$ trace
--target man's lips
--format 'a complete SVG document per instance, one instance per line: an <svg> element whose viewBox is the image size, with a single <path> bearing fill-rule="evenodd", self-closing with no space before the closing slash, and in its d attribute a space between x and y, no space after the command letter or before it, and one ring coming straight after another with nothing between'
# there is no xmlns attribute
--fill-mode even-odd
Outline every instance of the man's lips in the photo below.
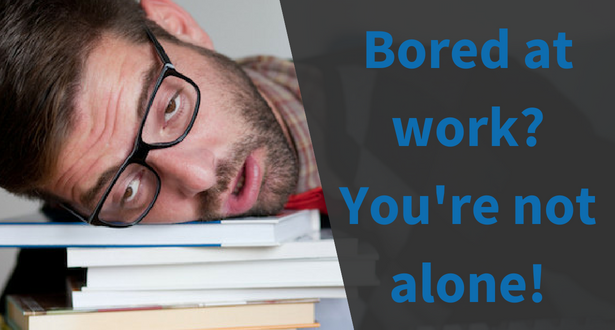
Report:
<svg viewBox="0 0 615 330"><path fill-rule="evenodd" d="M232 216L245 213L253 207L257 200L260 190L262 178L262 170L252 153L246 159L241 169L239 170L237 175L231 183L226 202L224 204L222 212L227 216Z"/></svg>

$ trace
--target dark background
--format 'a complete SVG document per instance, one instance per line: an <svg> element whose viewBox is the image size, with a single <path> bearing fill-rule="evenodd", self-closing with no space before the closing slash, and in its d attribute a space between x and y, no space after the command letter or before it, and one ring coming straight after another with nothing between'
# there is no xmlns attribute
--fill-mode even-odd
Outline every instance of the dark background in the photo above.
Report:
<svg viewBox="0 0 615 330"><path fill-rule="evenodd" d="M380 285L359 287L359 297L348 296L356 329L473 329L615 329L615 269L613 262L615 223L612 210L614 173L615 110L613 100L615 81L615 26L611 2L533 1L498 2L488 1L423 1L419 2L282 0L282 6L335 237L350 235L373 247L380 254L376 270ZM426 62L418 69L405 69L397 60L387 69L366 69L365 31L385 31L393 35L393 52L407 39L420 40L427 50ZM468 147L467 118L490 117L492 105L501 107L502 124L508 118L518 118L511 131L519 146L491 146L490 126L480 129L478 147ZM462 225L451 225L451 198L471 194L473 203L481 195L491 195L499 202L498 223L486 227L475 221L470 205L462 207ZM405 126L408 118L435 118L428 147L399 147L391 118L401 118ZM487 69L480 59L480 49L486 40L499 38L499 28L508 28L508 68ZM528 210L525 225L514 225L514 196L537 195L542 203L542 225L531 225ZM459 146L450 148L440 145L435 137L437 122L451 116L463 122L467 132ZM469 274L491 273L496 279L496 302L486 304L482 288L479 303L469 303ZM555 195L566 195L574 204L574 214L569 223L560 226L549 223L544 210L548 200ZM457 303L446 303L436 296L436 281L446 273L458 274L465 282L465 293ZM391 225L378 225L370 215L371 202L379 195L393 196L399 206L399 216ZM403 222L402 196L414 196L414 215L418 214L418 196L430 196L429 224L412 226ZM393 275L409 272L417 280L417 302L395 303L390 296L394 285ZM525 301L513 305L500 296L499 283L509 273L520 273L526 280ZM528 69L523 59L529 51L525 42L540 38L550 45L550 69ZM460 39L471 39L477 46L479 54L472 69L459 69L451 60L450 49ZM349 225L349 212L338 187L348 187L354 199L361 187L369 187L357 225ZM533 149L525 145L527 130L533 119L520 113L528 107L538 107L545 117L533 136L539 141ZM597 200L588 207L597 224L590 226L581 223L576 198L584 187ZM566 71L558 66L553 42L561 31L574 43L566 50L566 58L574 67ZM422 262L432 262L431 290L436 302L424 303L421 292ZM451 47L441 52L440 69L430 69L430 40L450 39ZM541 289L535 290L531 264L542 264ZM340 259L345 282L350 284L361 270L351 269ZM444 205L436 204L436 185L446 185ZM539 303L532 302L532 293L540 292L544 299Z"/></svg>

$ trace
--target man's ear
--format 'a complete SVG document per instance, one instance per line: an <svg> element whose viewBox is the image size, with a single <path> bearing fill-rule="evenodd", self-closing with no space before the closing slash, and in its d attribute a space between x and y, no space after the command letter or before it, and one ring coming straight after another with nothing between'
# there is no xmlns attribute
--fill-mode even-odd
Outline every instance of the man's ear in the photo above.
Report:
<svg viewBox="0 0 615 330"><path fill-rule="evenodd" d="M213 49L213 44L208 35L185 10L171 0L141 0L140 3L148 18L155 22L171 34L183 41L209 49Z"/></svg>

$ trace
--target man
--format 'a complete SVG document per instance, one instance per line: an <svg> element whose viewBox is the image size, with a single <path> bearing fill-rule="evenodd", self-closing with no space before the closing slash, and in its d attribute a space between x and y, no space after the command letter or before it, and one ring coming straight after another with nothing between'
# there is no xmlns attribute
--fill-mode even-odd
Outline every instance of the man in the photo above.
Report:
<svg viewBox="0 0 615 330"><path fill-rule="evenodd" d="M0 4L0 58L0 138L3 142L0 153L0 185L13 193L46 201L70 212L82 220L96 225L127 226L139 223L174 222L277 213L285 205L289 197L319 188L320 184L294 70L291 63L268 57L247 59L237 64L214 51L211 40L186 11L169 0L144 0L139 4L122 0L92 1L66 0L30 1L5 1ZM63 284L61 254L48 250L45 257L39 252L22 252L18 266L6 292L53 291ZM33 267L43 268L48 275L41 279ZM58 220L65 220L66 212Z"/></svg>
<svg viewBox="0 0 615 330"><path fill-rule="evenodd" d="M243 62L243 70L233 62L214 52L210 38L183 9L170 1L143 0L140 5L113 0L108 3L82 3L78 1L19 2L3 4L2 36L0 51L7 60L2 69L2 141L16 141L3 147L1 185L11 192L57 202L93 224L130 225L139 222L175 222L245 215L271 214L281 210L290 194L309 190L320 186L292 65L268 57Z"/></svg>

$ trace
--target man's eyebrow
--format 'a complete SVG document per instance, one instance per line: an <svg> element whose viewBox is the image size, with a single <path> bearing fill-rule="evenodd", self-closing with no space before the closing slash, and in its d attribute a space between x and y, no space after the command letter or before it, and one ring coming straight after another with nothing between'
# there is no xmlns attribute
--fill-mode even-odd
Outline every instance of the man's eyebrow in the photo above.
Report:
<svg viewBox="0 0 615 330"><path fill-rule="evenodd" d="M137 114L137 122L140 124L145 113L145 109L149 100L150 89L153 85L157 78L157 75L160 70L159 64L155 63L142 73L142 89L136 104ZM91 209L92 209L96 206L94 205L96 197L100 195L102 189L106 187L115 174L119 171L121 165L116 165L106 170L98 179L95 185L84 193L80 198L81 204Z"/></svg>
<svg viewBox="0 0 615 330"><path fill-rule="evenodd" d="M158 78L158 74L161 70L161 68L157 61L152 65L143 73L142 78L143 83L141 93L136 106L139 123L141 119L143 119L147 105L150 95L150 87L152 92L153 90L154 84Z"/></svg>
<svg viewBox="0 0 615 330"><path fill-rule="evenodd" d="M101 193L101 190L107 186L109 182L120 169L121 165L119 165L108 169L101 175L94 186L86 191L86 193L82 195L81 200L81 204L85 206L89 209L94 209L95 205L94 203L99 201L95 200L97 196Z"/></svg>

